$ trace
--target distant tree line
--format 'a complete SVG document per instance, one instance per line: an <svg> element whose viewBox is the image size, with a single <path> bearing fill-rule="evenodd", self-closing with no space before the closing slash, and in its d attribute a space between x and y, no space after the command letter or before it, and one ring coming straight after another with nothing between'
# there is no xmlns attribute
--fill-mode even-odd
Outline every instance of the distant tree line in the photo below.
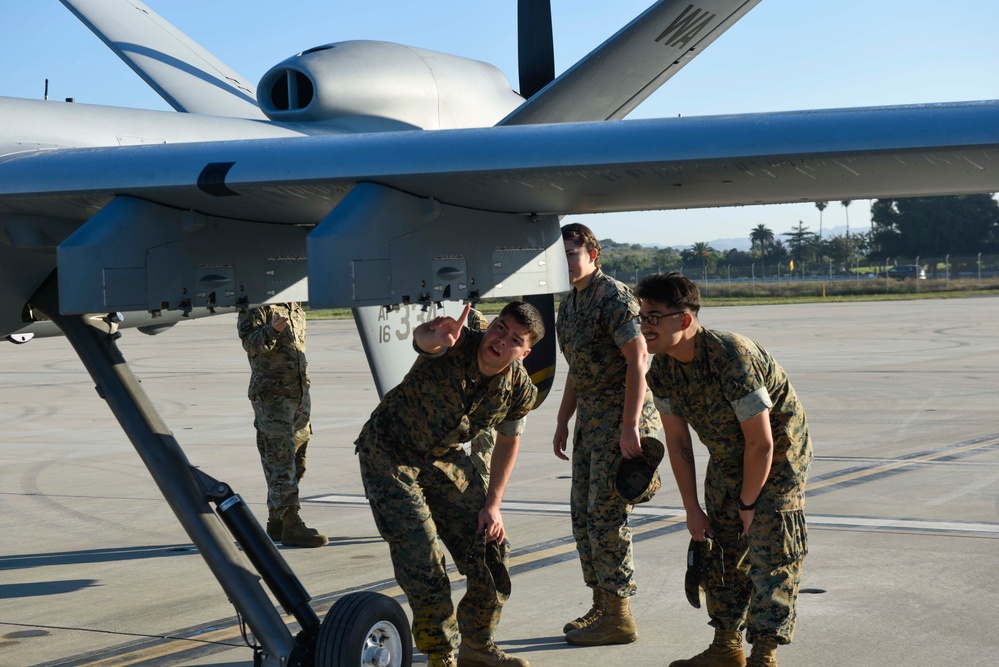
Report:
<svg viewBox="0 0 999 667"><path fill-rule="evenodd" d="M774 264L794 261L796 265L833 264L845 271L857 261L878 262L887 258L953 254L999 253L999 204L991 194L875 200L872 206L872 226L869 231L851 234L849 230L849 199L840 202L847 216L847 231L844 235L822 236L822 216L829 202L815 202L819 215L819 233L812 232L802 221L790 230L777 234L763 223L749 231L750 250L718 250L701 241L683 250L617 243L610 239L601 240L603 270L624 280L629 274L683 269L691 275L715 273L721 264L746 265L756 262Z"/></svg>

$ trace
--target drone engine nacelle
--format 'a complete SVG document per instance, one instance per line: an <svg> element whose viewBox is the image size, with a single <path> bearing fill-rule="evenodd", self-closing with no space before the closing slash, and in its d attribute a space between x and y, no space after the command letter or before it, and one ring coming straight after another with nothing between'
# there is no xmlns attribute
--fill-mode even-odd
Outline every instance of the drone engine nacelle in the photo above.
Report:
<svg viewBox="0 0 999 667"><path fill-rule="evenodd" d="M494 66L482 62L393 43L370 41L349 41L314 48L283 61L264 75L257 88L259 106L270 119L281 122L343 121L362 128L367 120L388 119L412 128L441 129L493 126L525 100L512 90L506 77Z"/></svg>

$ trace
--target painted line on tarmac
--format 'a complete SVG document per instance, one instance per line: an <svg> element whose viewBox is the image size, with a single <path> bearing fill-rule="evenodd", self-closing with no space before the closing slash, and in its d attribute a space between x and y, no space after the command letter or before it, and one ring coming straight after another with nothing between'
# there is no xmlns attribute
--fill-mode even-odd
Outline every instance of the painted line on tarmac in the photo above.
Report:
<svg viewBox="0 0 999 667"><path fill-rule="evenodd" d="M176 664L179 659L192 660L226 651L244 647L237 618L233 617L190 628L183 629L75 658L61 659L40 667L155 667ZM577 559L574 540L570 535L514 549L510 559L511 575ZM636 542L684 530L685 522L682 512L655 510L643 511L633 523L633 538ZM374 591L394 598L402 604L407 604L404 593L395 580L391 578L312 597L312 605L318 615L322 618L335 601L351 592ZM368 504L363 496L336 496L309 499L304 501L356 506ZM522 506L519 511L537 511L550 512L554 505L527 503L518 503ZM448 564L448 576L452 582L464 579L463 575L458 574L453 564ZM294 634L300 629L294 619L288 619L288 626Z"/></svg>
<svg viewBox="0 0 999 667"><path fill-rule="evenodd" d="M53 664L69 667L151 667L174 662L179 655L186 653L193 658L231 649L241 644L242 638L237 619L232 618L143 640L140 646L130 644L76 660L60 660ZM951 461L999 445L999 434L894 459L857 459L869 464L816 479L806 487L806 495L836 490L918 468L927 463ZM835 528L904 531L951 535L999 535L999 523L991 523L807 514L809 525ZM570 535L514 550L509 564L512 575L572 560L577 558L574 541ZM633 539L637 542L684 530L685 522L684 509L643 505L633 508ZM337 599L353 591L370 590L405 601L403 592L392 578L341 591L316 596L313 601L318 613L324 613ZM568 504L508 501L503 504L504 511L521 513L570 515ZM307 503L367 506L367 500L362 496L336 494L302 499ZM453 581L463 579L451 565L448 577ZM292 620L288 625L297 631L297 626Z"/></svg>
<svg viewBox="0 0 999 667"><path fill-rule="evenodd" d="M999 434L984 437L911 454L893 459L887 459L813 478L806 487L806 497L848 487L916 469L926 464L944 462L953 463L957 459L999 446Z"/></svg>
<svg viewBox="0 0 999 667"><path fill-rule="evenodd" d="M874 517L819 515L807 513L808 525L854 528L886 528L910 530L926 532L999 534L999 523L990 523L912 519L904 519L889 517ZM569 515L570 511L569 505L556 503L537 503L510 501L503 501L503 511L536 514L558 514ZM634 507L632 515L652 520L661 520L670 524L674 522L685 523L685 511L681 508L667 508L643 506ZM309 499L309 502L349 505L367 505L367 501L361 496L331 495ZM632 527L636 535L640 534L637 525ZM575 546L570 536L568 540L573 551ZM851 474L844 477L856 480L856 475ZM876 475L880 472L871 470L870 475ZM656 529L662 528L660 523Z"/></svg>

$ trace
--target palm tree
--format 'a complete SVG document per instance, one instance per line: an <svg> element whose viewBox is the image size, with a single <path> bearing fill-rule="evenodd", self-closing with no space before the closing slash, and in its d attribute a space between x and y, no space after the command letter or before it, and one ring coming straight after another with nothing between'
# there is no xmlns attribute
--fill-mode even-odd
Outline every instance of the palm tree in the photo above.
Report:
<svg viewBox="0 0 999 667"><path fill-rule="evenodd" d="M708 267L716 251L707 242L697 242L690 247L689 254L692 258L696 258L700 260L702 275L706 280L706 275Z"/></svg>
<svg viewBox="0 0 999 667"><path fill-rule="evenodd" d="M820 240L822 237L822 218L824 209L828 206L828 201L816 201L815 204L820 213L820 223L818 237Z"/></svg>
<svg viewBox="0 0 999 667"><path fill-rule="evenodd" d="M766 247L773 243L775 237L773 231L760 222L751 232L750 237L752 247L758 249L762 255Z"/></svg>
<svg viewBox="0 0 999 667"><path fill-rule="evenodd" d="M844 208L844 211L846 215L846 238L849 239L850 234L849 227L849 223L848 208L852 200L844 200L840 202Z"/></svg>

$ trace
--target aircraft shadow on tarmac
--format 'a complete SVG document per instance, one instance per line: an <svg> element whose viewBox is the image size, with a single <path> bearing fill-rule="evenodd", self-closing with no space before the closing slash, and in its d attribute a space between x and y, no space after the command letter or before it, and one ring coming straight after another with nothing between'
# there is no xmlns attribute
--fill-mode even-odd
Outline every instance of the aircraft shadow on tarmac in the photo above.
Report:
<svg viewBox="0 0 999 667"><path fill-rule="evenodd" d="M10 599L56 595L72 593L83 589L102 585L95 579L74 579L68 580L14 584L0 584L0 599Z"/></svg>
<svg viewBox="0 0 999 667"><path fill-rule="evenodd" d="M188 555L198 556L193 544L158 545L72 551L31 554L19 554L0 556L0 570L8 570L54 566L90 564L121 561L129 561Z"/></svg>

